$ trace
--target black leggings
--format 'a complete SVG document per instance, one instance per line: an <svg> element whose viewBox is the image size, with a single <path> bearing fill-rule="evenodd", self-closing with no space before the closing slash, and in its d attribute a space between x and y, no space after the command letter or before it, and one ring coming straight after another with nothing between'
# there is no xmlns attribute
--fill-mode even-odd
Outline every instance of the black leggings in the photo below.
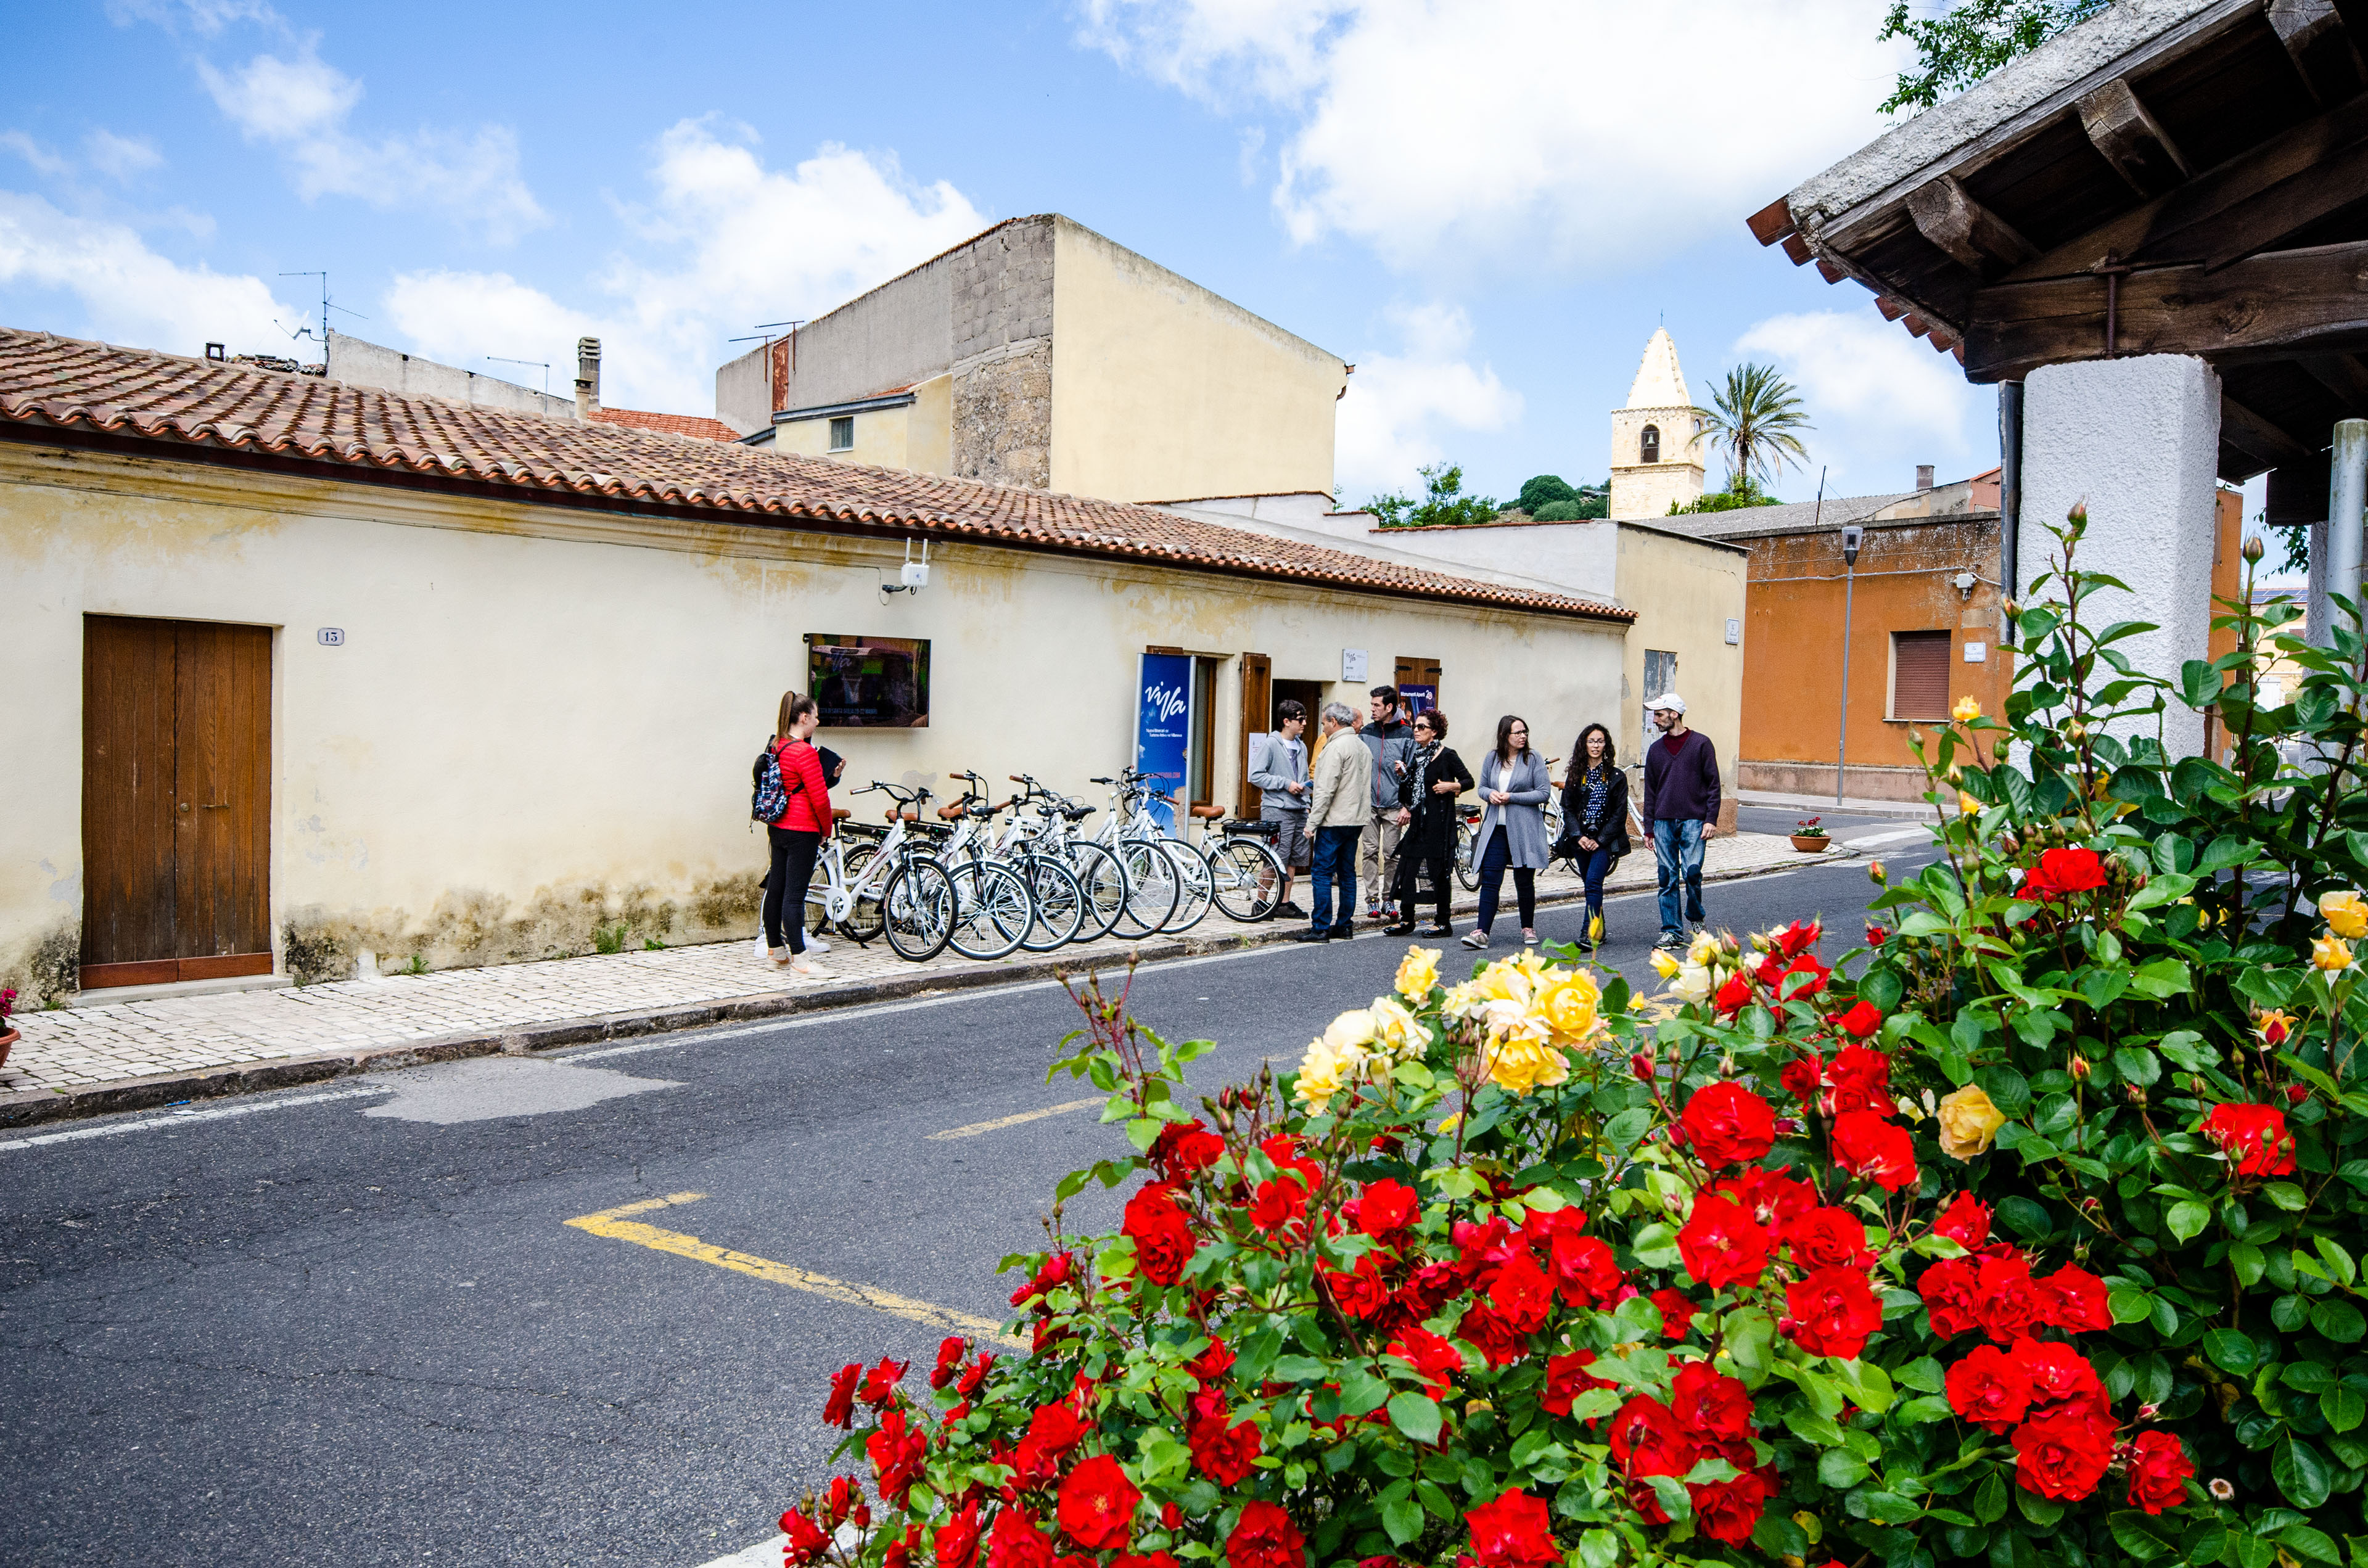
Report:
<svg viewBox="0 0 2368 1568"><path fill-rule="evenodd" d="M1451 902L1453 891L1452 846L1438 846L1427 839L1418 840L1410 833L1401 842L1398 854L1398 873L1395 895L1399 904L1401 920L1411 926L1417 919L1418 892L1417 869L1428 874L1437 903L1436 924L1441 928L1451 925Z"/></svg>
<svg viewBox="0 0 2368 1568"><path fill-rule="evenodd" d="M770 861L762 906L763 930L768 947L776 949L787 945L793 953L803 953L805 947L803 930L806 896L821 843L819 833L768 826Z"/></svg>
<svg viewBox="0 0 2368 1568"><path fill-rule="evenodd" d="M1494 828L1482 854L1479 869L1481 884L1476 929L1485 934L1489 930L1497 909L1504 874L1509 868L1514 880L1521 927L1525 930L1534 928L1535 889L1533 869L1509 867L1510 852L1506 827L1500 824Z"/></svg>

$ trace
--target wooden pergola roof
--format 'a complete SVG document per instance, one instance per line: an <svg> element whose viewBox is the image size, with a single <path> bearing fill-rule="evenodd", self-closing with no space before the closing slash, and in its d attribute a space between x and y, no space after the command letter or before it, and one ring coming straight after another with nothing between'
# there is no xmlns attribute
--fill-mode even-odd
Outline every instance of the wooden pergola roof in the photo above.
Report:
<svg viewBox="0 0 2368 1568"><path fill-rule="evenodd" d="M1974 382L2018 380L2043 365L2147 353L2200 355L2223 376L2221 476L2237 481L2272 469L2271 522L2323 517L2329 429L2338 419L2368 415L2368 0L2123 0L1961 95L1905 123L1751 217L1753 233L1836 282L1852 278L1874 291L1882 312L1959 359Z"/></svg>

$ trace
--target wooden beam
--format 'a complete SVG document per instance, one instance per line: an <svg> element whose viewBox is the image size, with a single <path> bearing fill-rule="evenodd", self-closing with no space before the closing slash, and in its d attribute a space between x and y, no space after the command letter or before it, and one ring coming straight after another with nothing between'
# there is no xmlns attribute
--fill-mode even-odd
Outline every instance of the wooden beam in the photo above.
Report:
<svg viewBox="0 0 2368 1568"><path fill-rule="evenodd" d="M2303 355L2295 360L2297 366L2343 400L2348 416L2368 415L2368 371L2354 356L2344 354Z"/></svg>
<svg viewBox="0 0 2368 1568"><path fill-rule="evenodd" d="M1887 321L1896 321L1908 312L1909 308L1907 302L1887 294L1878 295L1874 302L1878 310Z"/></svg>
<svg viewBox="0 0 2368 1568"><path fill-rule="evenodd" d="M1781 243L1784 252L1795 267L1807 264L1815 258L1804 237L1795 233L1784 236Z"/></svg>
<svg viewBox="0 0 2368 1568"><path fill-rule="evenodd" d="M1820 274L1828 284L1837 284L1844 280L1849 275L1823 257L1816 257L1816 264Z"/></svg>
<svg viewBox="0 0 2368 1568"><path fill-rule="evenodd" d="M2266 15L2315 100L2323 105L2340 103L2355 95L2368 80L2357 48L2332 0L2271 0Z"/></svg>
<svg viewBox="0 0 2368 1568"><path fill-rule="evenodd" d="M2010 271L2003 281L2017 282L2089 273L2109 252L2139 265L2198 260L2216 267L2261 249L2356 200L2368 185L2368 95L2304 122L2216 166L2156 201L2113 219Z"/></svg>
<svg viewBox="0 0 2368 1568"><path fill-rule="evenodd" d="M2021 233L1973 199L1952 176L1943 175L1913 191L1907 200L1910 216L1919 233L1930 242L1982 278L1990 277L2034 258L2039 253Z"/></svg>
<svg viewBox="0 0 2368 1568"><path fill-rule="evenodd" d="M2165 193L2188 178L2191 171L2180 151L2124 79L2114 79L2077 99L2076 108L2090 142L2112 166L2142 197L2152 198Z"/></svg>
<svg viewBox="0 0 2368 1568"><path fill-rule="evenodd" d="M1919 337L1927 336L1934 328L1920 315L1911 312L1905 315L1902 324L1912 335Z"/></svg>
<svg viewBox="0 0 2368 1568"><path fill-rule="evenodd" d="M2221 439L2261 460L2267 464L2301 464L2313 455L2311 448L2273 423L2223 393L2221 403Z"/></svg>
<svg viewBox="0 0 2368 1568"><path fill-rule="evenodd" d="M1794 232L1796 226L1786 198L1780 198L1747 219L1747 224L1757 240L1764 247L1774 244Z"/></svg>
<svg viewBox="0 0 2368 1568"><path fill-rule="evenodd" d="M2255 256L2214 273L2193 265L2133 272L2118 287L2115 347L2119 354L2175 353L2211 356L2325 344L2328 347L2347 347L2341 340L2368 334L2368 241ZM1963 324L1968 346L1967 376L1977 382L2020 378L2042 365L2104 358L2105 279L2089 277L1990 286L1971 293Z"/></svg>

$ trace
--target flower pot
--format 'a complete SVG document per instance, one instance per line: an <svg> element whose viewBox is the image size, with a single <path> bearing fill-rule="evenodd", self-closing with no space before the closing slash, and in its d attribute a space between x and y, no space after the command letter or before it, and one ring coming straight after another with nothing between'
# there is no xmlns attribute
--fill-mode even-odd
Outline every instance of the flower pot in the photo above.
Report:
<svg viewBox="0 0 2368 1568"><path fill-rule="evenodd" d="M1829 835L1822 834L1812 835L1796 834L1790 836L1790 842L1797 851L1813 853L1825 851L1831 843Z"/></svg>
<svg viewBox="0 0 2368 1568"><path fill-rule="evenodd" d="M5 1065L10 1049L19 1038L19 1031L12 1028L0 1029L0 1067Z"/></svg>

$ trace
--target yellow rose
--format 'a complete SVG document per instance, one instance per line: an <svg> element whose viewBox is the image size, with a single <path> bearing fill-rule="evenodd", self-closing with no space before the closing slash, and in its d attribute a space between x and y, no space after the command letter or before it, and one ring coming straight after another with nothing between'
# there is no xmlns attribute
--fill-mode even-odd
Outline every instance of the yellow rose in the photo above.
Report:
<svg viewBox="0 0 2368 1568"><path fill-rule="evenodd" d="M1397 993L1412 1003L1426 1000L1438 981L1440 950L1410 947L1398 967L1394 984Z"/></svg>
<svg viewBox="0 0 2368 1568"><path fill-rule="evenodd" d="M1982 707L1976 699L1969 695L1959 699L1952 708L1952 718L1960 723L1968 723L1982 717Z"/></svg>
<svg viewBox="0 0 2368 1568"><path fill-rule="evenodd" d="M1941 1125L1941 1146L1945 1155L1966 1163L1988 1151L1996 1133L2007 1119L1978 1085L1968 1085L1941 1098L1937 1108Z"/></svg>
<svg viewBox="0 0 2368 1568"><path fill-rule="evenodd" d="M1662 980L1667 981L1674 979L1679 971L1682 961L1673 953L1667 949L1655 948L1650 954L1650 960L1653 967Z"/></svg>
<svg viewBox="0 0 2368 1568"><path fill-rule="evenodd" d="M1370 1009L1359 1008L1343 1012L1328 1026L1318 1042L1340 1061L1344 1071L1353 1071L1363 1060L1376 1035L1376 1022Z"/></svg>
<svg viewBox="0 0 2368 1568"><path fill-rule="evenodd" d="M1722 945L1716 937L1705 930L1697 934L1690 945L1687 953L1687 960L1697 965L1708 966L1716 959L1722 950Z"/></svg>
<svg viewBox="0 0 2368 1568"><path fill-rule="evenodd" d="M2336 936L2330 935L2314 940L2311 957L2313 965L2323 971L2336 971L2348 969L2352 963L2351 951L2345 942Z"/></svg>
<svg viewBox="0 0 2368 1568"><path fill-rule="evenodd" d="M1422 1055L1428 1043L1426 1032L1414 1014L1394 996L1377 998L1368 1011L1375 1028L1373 1044L1396 1061L1415 1060Z"/></svg>
<svg viewBox="0 0 2368 1568"><path fill-rule="evenodd" d="M2296 1019L2283 1011L2269 1010L2259 1014L2254 1029L2263 1050L2273 1050L2288 1044L2294 1035Z"/></svg>
<svg viewBox="0 0 2368 1568"><path fill-rule="evenodd" d="M1713 971L1705 966L1690 962L1681 966L1679 975L1671 983L1669 990L1685 1002L1698 1003L1705 999L1713 989Z"/></svg>
<svg viewBox="0 0 2368 1568"><path fill-rule="evenodd" d="M1982 803L1969 793L1960 790L1959 796L1959 804L1961 815L1969 816L1977 816L1983 809Z"/></svg>
<svg viewBox="0 0 2368 1568"><path fill-rule="evenodd" d="M1488 1079L1511 1095L1527 1095L1540 1087L1559 1085L1568 1078L1568 1062L1562 1050L1551 1043L1527 1035L1517 1035L1493 1042L1487 1053L1486 1067Z"/></svg>
<svg viewBox="0 0 2368 1568"><path fill-rule="evenodd" d="M1339 1056L1320 1040L1311 1044L1303 1059L1294 1095L1312 1114L1322 1114L1327 1108L1329 1100L1341 1089L1344 1074L1344 1064Z"/></svg>
<svg viewBox="0 0 2368 1568"><path fill-rule="evenodd" d="M1558 1044L1576 1045L1591 1036L1598 1028L1600 990L1591 977L1576 972L1551 984L1537 998L1533 1012L1543 1018L1553 1040Z"/></svg>
<svg viewBox="0 0 2368 1568"><path fill-rule="evenodd" d="M2368 901L2357 890L2321 894L2318 903L2319 912L2336 937L2354 941L2368 934Z"/></svg>

